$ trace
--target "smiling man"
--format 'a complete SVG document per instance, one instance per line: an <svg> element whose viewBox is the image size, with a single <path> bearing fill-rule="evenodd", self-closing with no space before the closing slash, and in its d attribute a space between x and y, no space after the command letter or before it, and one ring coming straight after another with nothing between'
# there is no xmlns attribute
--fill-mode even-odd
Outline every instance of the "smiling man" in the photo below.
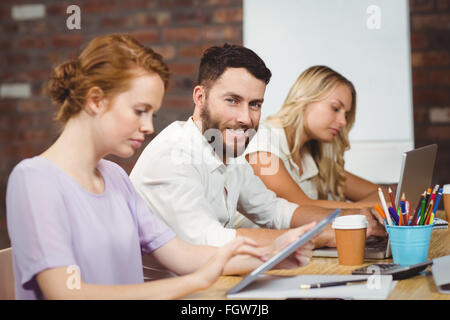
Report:
<svg viewBox="0 0 450 320"><path fill-rule="evenodd" d="M271 72L254 52L245 47L225 44L221 47L212 47L206 50L201 60L199 71L198 85L193 89L194 113L187 121L177 121L171 124L153 139L142 153L131 173L130 177L136 189L155 213L159 214L181 238L192 243L219 246L229 242L238 235L250 237L261 243L271 242L287 229L320 220L330 213L331 209L299 205L277 197L274 192L267 189L264 184L254 173L251 167L243 157L239 157L258 127L265 90L271 76ZM261 228L248 228L232 229L237 210ZM316 246L335 246L334 235L330 229L316 239ZM369 228L375 228L377 223L375 218L369 219Z"/></svg>

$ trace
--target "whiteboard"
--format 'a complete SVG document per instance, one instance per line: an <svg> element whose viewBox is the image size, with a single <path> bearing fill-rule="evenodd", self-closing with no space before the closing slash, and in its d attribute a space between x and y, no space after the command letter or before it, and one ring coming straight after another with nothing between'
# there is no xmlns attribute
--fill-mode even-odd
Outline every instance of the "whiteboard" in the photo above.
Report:
<svg viewBox="0 0 450 320"><path fill-rule="evenodd" d="M355 124L350 134L351 150L345 153L346 170L377 183L395 183L399 180L402 153L414 147L409 20L409 8L407 0L262 0L244 0L243 13L243 39L244 45L255 51L264 61L273 74L266 90L261 119L273 114L279 110L290 88L302 71L313 65L327 65L347 77L355 86L358 95L356 118Z"/></svg>

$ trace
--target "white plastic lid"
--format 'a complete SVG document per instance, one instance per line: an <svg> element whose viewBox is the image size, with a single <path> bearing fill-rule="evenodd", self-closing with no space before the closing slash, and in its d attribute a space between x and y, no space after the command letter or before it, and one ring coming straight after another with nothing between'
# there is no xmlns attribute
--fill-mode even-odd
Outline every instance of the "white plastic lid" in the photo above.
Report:
<svg viewBox="0 0 450 320"><path fill-rule="evenodd" d="M332 224L332 228L335 229L356 229L367 228L368 226L368 222L365 216L363 215L347 215L345 216L337 217Z"/></svg>
<svg viewBox="0 0 450 320"><path fill-rule="evenodd" d="M443 186L443 194L450 194L450 184L447 184Z"/></svg>

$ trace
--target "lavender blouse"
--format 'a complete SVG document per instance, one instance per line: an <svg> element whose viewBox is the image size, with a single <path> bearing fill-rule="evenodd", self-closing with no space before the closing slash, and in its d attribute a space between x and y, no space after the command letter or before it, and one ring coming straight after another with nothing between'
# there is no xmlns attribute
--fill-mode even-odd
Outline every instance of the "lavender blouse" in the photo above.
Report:
<svg viewBox="0 0 450 320"><path fill-rule="evenodd" d="M105 191L101 194L90 193L54 164L45 158L37 156L20 162L13 170L9 178L6 198L8 230L12 244L16 299L40 299L44 298L35 279L36 275L48 268L67 267L68 277L74 277L77 268L83 282L94 284L114 285L143 283L142 253L149 253L165 244L176 236L172 230L150 211L145 203L135 191L125 171L112 161L100 160L98 167L105 181Z"/></svg>

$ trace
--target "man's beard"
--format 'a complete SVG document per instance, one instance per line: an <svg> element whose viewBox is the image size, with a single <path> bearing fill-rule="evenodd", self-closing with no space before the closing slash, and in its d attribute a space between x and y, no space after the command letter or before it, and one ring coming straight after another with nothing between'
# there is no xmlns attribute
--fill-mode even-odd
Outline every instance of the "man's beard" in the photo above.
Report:
<svg viewBox="0 0 450 320"><path fill-rule="evenodd" d="M247 137L244 144L238 145L236 138L232 145L227 145L225 139L224 135L226 132L227 127L222 127L219 120L212 118L210 111L207 104L205 104L200 113L200 117L202 122L202 133L205 137L218 156L222 159L233 157L235 158L243 154L249 142L256 132L257 127L256 129L250 128L250 129L246 126L241 126L238 128L233 128L234 130L241 129L249 133L249 137Z"/></svg>

